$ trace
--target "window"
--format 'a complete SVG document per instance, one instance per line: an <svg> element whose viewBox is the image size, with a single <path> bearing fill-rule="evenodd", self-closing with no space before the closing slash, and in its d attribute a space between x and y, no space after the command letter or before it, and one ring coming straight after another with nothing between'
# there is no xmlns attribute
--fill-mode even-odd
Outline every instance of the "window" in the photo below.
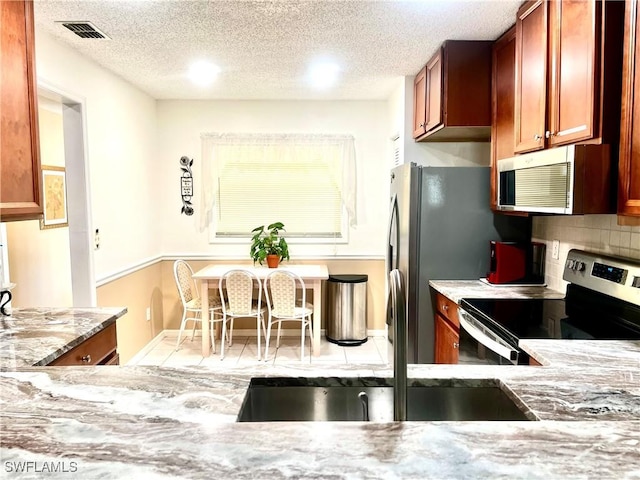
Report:
<svg viewBox="0 0 640 480"><path fill-rule="evenodd" d="M201 229L212 227L216 238L247 237L254 227L280 221L286 225L287 238L345 238L347 225L355 225L355 154L353 137L345 135L263 135L207 134L202 136L203 154L202 208Z"/></svg>

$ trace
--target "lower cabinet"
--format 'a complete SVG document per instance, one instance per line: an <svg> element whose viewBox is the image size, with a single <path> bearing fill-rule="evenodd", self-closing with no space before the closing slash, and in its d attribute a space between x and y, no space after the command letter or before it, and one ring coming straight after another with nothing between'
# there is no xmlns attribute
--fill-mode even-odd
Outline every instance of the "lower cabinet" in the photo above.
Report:
<svg viewBox="0 0 640 480"><path fill-rule="evenodd" d="M459 353L458 347L459 339L459 331L454 328L445 318L438 314L435 314L435 363L440 364L457 364Z"/></svg>
<svg viewBox="0 0 640 480"><path fill-rule="evenodd" d="M440 364L457 364L459 357L459 330L458 309L457 304L441 294L437 293L435 297L435 313L434 317L435 331L435 363Z"/></svg>
<svg viewBox="0 0 640 480"><path fill-rule="evenodd" d="M119 365L119 356L117 353L116 324L114 323L87 339L83 342L47 365L52 366L96 365Z"/></svg>

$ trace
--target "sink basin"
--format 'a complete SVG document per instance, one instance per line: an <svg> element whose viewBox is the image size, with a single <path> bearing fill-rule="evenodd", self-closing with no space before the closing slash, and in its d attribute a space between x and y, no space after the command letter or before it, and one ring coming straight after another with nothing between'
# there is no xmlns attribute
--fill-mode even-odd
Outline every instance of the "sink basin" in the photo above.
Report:
<svg viewBox="0 0 640 480"><path fill-rule="evenodd" d="M364 421L363 403L359 395L362 391L367 394L369 420L376 422L393 422L393 380L374 377L348 378L252 378L238 416L238 422L299 421ZM525 414L500 387L496 380L459 380L457 384L442 385L442 380L426 381L414 381L407 391L407 419L411 421L488 421L529 420Z"/></svg>

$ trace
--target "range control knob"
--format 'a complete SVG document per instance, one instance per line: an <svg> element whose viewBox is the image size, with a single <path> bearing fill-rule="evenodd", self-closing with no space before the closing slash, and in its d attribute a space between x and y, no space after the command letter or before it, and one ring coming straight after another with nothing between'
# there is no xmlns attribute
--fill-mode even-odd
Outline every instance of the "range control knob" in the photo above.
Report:
<svg viewBox="0 0 640 480"><path fill-rule="evenodd" d="M569 269L573 270L575 265L575 261L571 259L568 259L567 261L566 268Z"/></svg>
<svg viewBox="0 0 640 480"><path fill-rule="evenodd" d="M575 264L575 270L579 271L580 272L585 271L586 266L584 262L578 261Z"/></svg>

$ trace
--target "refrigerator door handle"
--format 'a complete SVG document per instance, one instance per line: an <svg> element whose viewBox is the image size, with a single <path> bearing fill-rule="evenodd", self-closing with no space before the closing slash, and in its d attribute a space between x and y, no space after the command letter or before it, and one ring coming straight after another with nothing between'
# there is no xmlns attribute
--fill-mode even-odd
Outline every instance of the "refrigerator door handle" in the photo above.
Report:
<svg viewBox="0 0 640 480"><path fill-rule="evenodd" d="M390 207L390 215L388 229L387 262L387 273L389 274L393 270L398 268L398 255L399 239L398 216L399 215L397 193L392 196ZM386 309L386 325L393 326L392 316L393 318L392 286L390 282L389 284ZM395 226L395 250L392 241L394 228Z"/></svg>
<svg viewBox="0 0 640 480"><path fill-rule="evenodd" d="M402 275L399 270L395 269L389 273L391 296L393 307L393 324L394 340L393 357L394 379L394 421L405 421L407 418L407 326L405 306L405 288Z"/></svg>
<svg viewBox="0 0 640 480"><path fill-rule="evenodd" d="M398 216L399 215L397 194L394 194L391 200L390 211L390 216L388 230L388 241L387 260L388 272L398 268L398 255L399 239ZM392 244L392 236L395 229L395 242ZM393 249L395 244L395 250Z"/></svg>

